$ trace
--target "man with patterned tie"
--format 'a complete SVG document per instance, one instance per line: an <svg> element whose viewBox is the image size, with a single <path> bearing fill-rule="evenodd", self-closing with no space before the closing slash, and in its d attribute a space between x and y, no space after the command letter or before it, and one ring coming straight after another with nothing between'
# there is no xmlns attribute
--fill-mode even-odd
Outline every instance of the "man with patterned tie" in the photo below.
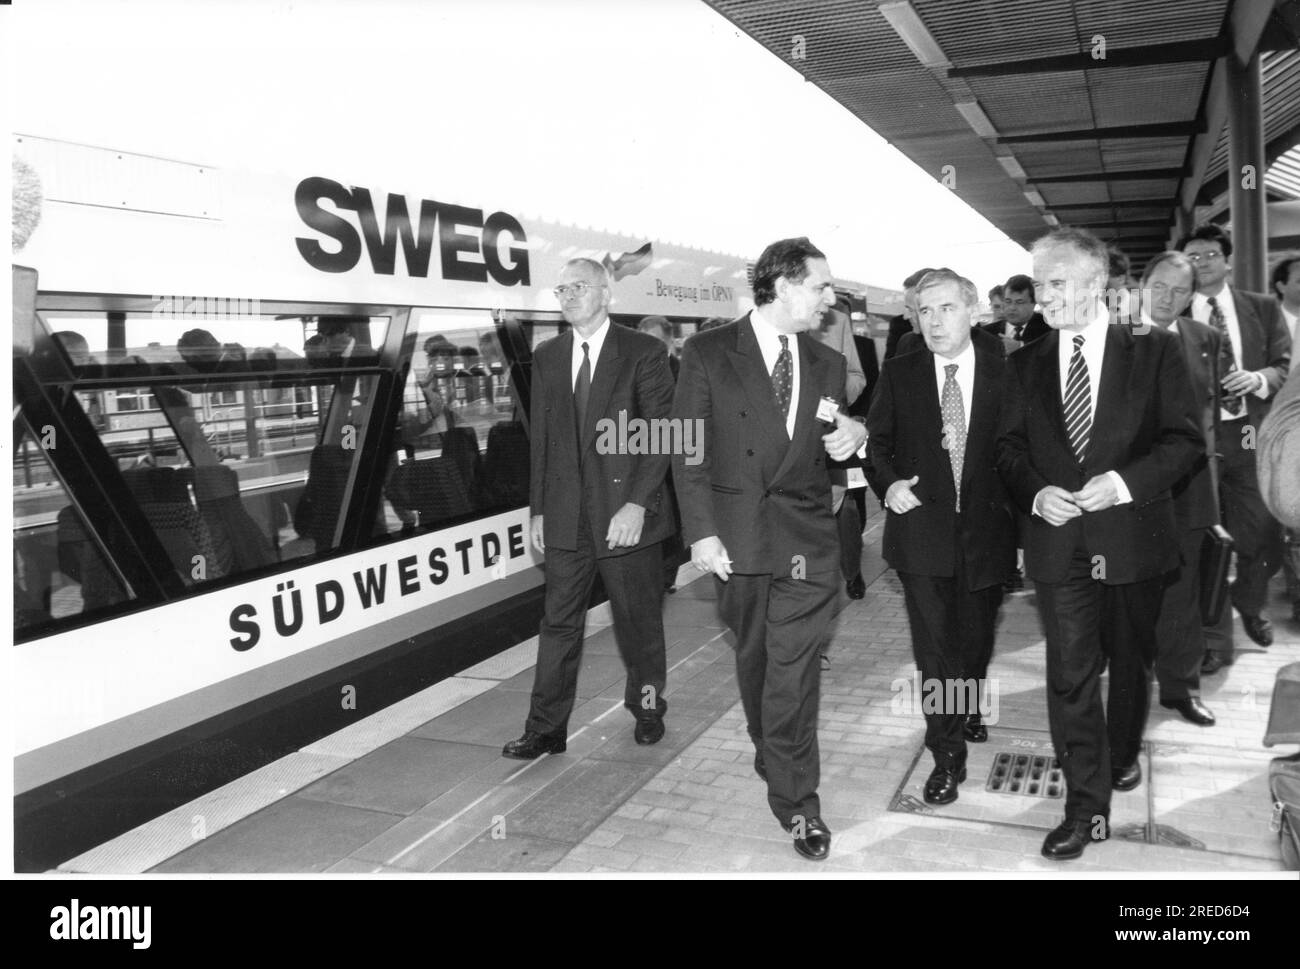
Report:
<svg viewBox="0 0 1300 969"><path fill-rule="evenodd" d="M737 678L749 733L755 747L754 771L767 782L769 806L802 857L821 861L828 856L831 833L820 817L817 727L820 680L819 648L834 610L841 564L826 456L842 461L861 448L867 429L843 413L846 357L807 334L835 299L826 257L805 238L775 242L760 255L753 273L754 310L739 320L693 336L684 346L673 411L678 420L698 421L703 435L702 461L693 464L676 454L672 463L685 541L695 567L714 574L720 614L735 637Z"/></svg>
<svg viewBox="0 0 1300 969"><path fill-rule="evenodd" d="M1077 858L1091 841L1108 838L1112 789L1129 790L1141 782L1139 755L1149 703L1149 683L1164 576L1178 565L1179 543L1171 491L1205 449L1190 377L1177 338L1160 328L1136 336L1128 326L1110 326L1104 290L1108 270L1106 245L1085 230L1063 227L1038 240L1032 248L1036 292L1052 332L1010 355L996 462L1013 499L1029 517L1023 537L1026 575L1034 581L1046 641L1047 697L1052 741L1067 783L1064 821L1046 837L1041 853L1052 859ZM1109 663L1108 702L1103 710L1099 678Z"/></svg>
<svg viewBox="0 0 1300 969"><path fill-rule="evenodd" d="M873 487L888 509L883 540L883 557L897 571L904 589L915 661L923 679L924 692L945 698L940 709L925 708L926 743L935 765L922 791L925 802L944 805L958 799L958 785L966 778L966 724L980 718L979 703L987 688L982 681L992 652L995 624L1004 584L1015 565L1015 532L1009 498L993 463L999 425L1005 362L999 340L973 341L972 316L979 304L974 284L947 268L931 271L917 285L918 318L926 348L886 360L867 419Z"/></svg>
<svg viewBox="0 0 1300 969"><path fill-rule="evenodd" d="M668 417L674 385L664 344L653 336L613 324L608 315L613 283L604 265L581 257L565 264L555 293L570 329L538 346L533 355L530 421L532 544L545 554L546 595L530 709L523 736L505 745L502 755L523 760L564 751L581 661L586 611L597 571L610 601L616 643L627 670L624 703L636 720L634 739L639 744L655 744L664 734L666 659L662 615L661 543L676 526L664 481L671 461L667 454L630 453L624 441L610 449L597 426L606 419L621 428Z"/></svg>
<svg viewBox="0 0 1300 969"><path fill-rule="evenodd" d="M1262 501L1256 469L1256 439L1258 431L1271 406L1272 399L1286 379L1290 363L1290 338L1278 304L1264 295L1242 291L1228 285L1228 259L1233 251L1229 234L1218 225L1208 224L1198 227L1180 241L1179 248L1197 268L1197 290L1190 309L1191 316L1221 333L1221 383L1223 390L1218 446L1221 454L1219 480L1224 525L1233 538L1236 552L1236 577L1231 587L1231 600L1249 637L1264 648L1272 644L1273 632L1266 610L1269 579L1280 569L1283 550L1282 529ZM1207 650L1202 672L1208 675L1233 662L1234 650L1229 623L1227 636L1215 629L1206 628Z"/></svg>

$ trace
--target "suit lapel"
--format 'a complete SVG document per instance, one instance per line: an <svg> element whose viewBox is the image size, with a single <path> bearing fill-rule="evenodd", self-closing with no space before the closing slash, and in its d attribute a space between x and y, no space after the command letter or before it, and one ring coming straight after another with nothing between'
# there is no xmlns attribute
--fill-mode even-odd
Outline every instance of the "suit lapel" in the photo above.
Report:
<svg viewBox="0 0 1300 969"><path fill-rule="evenodd" d="M772 387L772 381L754 333L751 319L747 316L738 324L735 348L728 351L728 357L736 372L747 399L760 423L765 439L783 442L788 441L784 420L778 413Z"/></svg>
<svg viewBox="0 0 1300 969"><path fill-rule="evenodd" d="M585 453L588 444L594 440L594 427L606 411L621 368L621 339L618 325L611 320L607 334L596 362L580 444L580 450Z"/></svg>
<svg viewBox="0 0 1300 969"><path fill-rule="evenodd" d="M967 418L966 448L963 462L962 489L964 495L973 465L977 463L985 464L984 455L977 453L972 461L972 443L991 439L995 430L993 421L1001 386L997 378L999 357L994 349L986 351L977 347L972 397Z"/></svg>
<svg viewBox="0 0 1300 969"><path fill-rule="evenodd" d="M1037 353L1040 359L1038 370L1040 382L1037 389L1041 405L1059 439L1063 443L1067 453L1072 453L1064 420L1061 396L1059 352L1059 331L1053 330L1032 345L1032 352Z"/></svg>
<svg viewBox="0 0 1300 969"><path fill-rule="evenodd" d="M1098 445L1100 441L1115 439L1122 436L1122 428L1127 424L1130 396L1129 389L1133 368L1134 339L1127 328L1111 326L1106 328L1106 342L1096 400L1093 410L1092 442L1089 449L1089 456L1102 453Z"/></svg>
<svg viewBox="0 0 1300 969"><path fill-rule="evenodd" d="M814 340L805 333L798 333L795 338L798 342L799 358L800 393L796 406L794 436L772 480L780 478L794 463L797 454L804 454L804 438L812 433L818 436L822 433L820 422L816 421L816 413L820 396L818 390L826 384L828 365L824 360L814 358L812 348ZM814 450L821 448L821 441L816 441Z"/></svg>

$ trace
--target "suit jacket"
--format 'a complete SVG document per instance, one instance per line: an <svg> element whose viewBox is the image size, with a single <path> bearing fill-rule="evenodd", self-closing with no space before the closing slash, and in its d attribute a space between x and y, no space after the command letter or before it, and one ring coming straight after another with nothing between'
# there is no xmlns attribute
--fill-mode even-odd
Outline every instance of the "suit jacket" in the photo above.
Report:
<svg viewBox="0 0 1300 969"><path fill-rule="evenodd" d="M1286 379L1290 365L1291 337L1277 301L1266 296L1229 287L1233 298L1240 332L1242 369L1263 373L1269 388L1269 398L1261 399L1254 394L1245 395L1247 416L1255 427L1259 427L1272 405L1272 400Z"/></svg>
<svg viewBox="0 0 1300 969"><path fill-rule="evenodd" d="M889 327L883 359L888 360L897 354L899 340L908 333L914 332L912 326L905 316L900 314L890 318Z"/></svg>
<svg viewBox="0 0 1300 969"><path fill-rule="evenodd" d="M1181 349L1174 334L1155 328L1138 337L1126 326L1109 326L1092 425L1090 448L1083 465L1075 458L1064 425L1058 356L1059 333L1054 331L1009 356L997 453L998 468L1016 504L1028 517L1022 533L1026 574L1035 581L1062 582L1076 549L1101 559L1105 571L1097 576L1106 584L1127 584L1160 575L1178 565L1178 536L1171 489L1192 467L1205 448L1198 407ZM1133 501L1084 514L1057 527L1031 512L1035 496L1048 484L1077 492L1091 477L1113 470L1120 474Z"/></svg>
<svg viewBox="0 0 1300 969"><path fill-rule="evenodd" d="M1035 341L1053 330L1041 313L1035 312L1022 329L1020 336L1021 345L1026 345Z"/></svg>
<svg viewBox="0 0 1300 969"><path fill-rule="evenodd" d="M1221 338L1217 330L1188 317L1182 317L1177 320L1178 335L1197 404L1202 432L1206 443L1206 453L1197 459L1188 473L1173 486L1176 520L1180 530L1206 528L1219 523L1215 458L1220 408L1219 357Z"/></svg>
<svg viewBox="0 0 1300 969"><path fill-rule="evenodd" d="M933 354L928 349L899 355L886 362L867 420L869 436L868 453L873 470L869 480L881 500L894 481L920 478L913 491L923 504L901 515L887 512L882 551L887 562L900 572L947 577L962 567L969 589L978 590L1005 582L1016 565L1015 527L1010 500L996 468L995 451L1000 420L1005 363L1000 339L989 334L989 341L975 340L975 368L972 399L966 402L967 435L961 479L961 512L955 510L956 494L949 455L943 444L944 431ZM955 544L960 547L961 561L957 562Z"/></svg>
<svg viewBox="0 0 1300 969"><path fill-rule="evenodd" d="M579 447L572 384L572 328L538 346L533 355L530 450L531 458L530 505L532 515L543 515L546 546L576 551L580 500L585 508L599 557L620 555L660 542L675 530L670 500L665 497L665 480L671 461L669 454L635 454L623 446L614 453L599 453L597 443L602 419L612 420L618 428L622 412L629 422L637 418L647 421L666 418L670 414L673 384L665 347L660 340L612 322L594 369L585 422ZM637 546L609 550L604 540L612 516L628 501L647 509L641 536Z"/></svg>
<svg viewBox="0 0 1300 969"><path fill-rule="evenodd" d="M769 375L748 314L733 322L693 336L684 346L673 412L678 419L704 421L703 448L701 463L688 464L684 453L673 456L674 482L681 516L683 543L688 545L710 536L718 536L726 548L735 573L789 576L801 561L804 574L836 572L840 569L838 531L832 511L828 458L821 439L829 427L815 418L819 398L825 396L844 404L845 357L804 332L798 334L800 388L793 439L787 437L784 420L778 412Z"/></svg>
<svg viewBox="0 0 1300 969"><path fill-rule="evenodd" d="M982 348L995 353L1002 357L1006 356L1006 345L1002 339L978 327L973 327L971 334L972 342L978 349ZM897 355L905 355L919 350L929 352L922 335L917 333L903 335L898 344Z"/></svg>

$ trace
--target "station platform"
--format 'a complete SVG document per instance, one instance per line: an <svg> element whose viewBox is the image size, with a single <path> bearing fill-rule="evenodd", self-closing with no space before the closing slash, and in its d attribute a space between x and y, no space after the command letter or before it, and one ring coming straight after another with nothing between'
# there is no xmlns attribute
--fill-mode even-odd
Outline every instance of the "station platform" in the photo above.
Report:
<svg viewBox="0 0 1300 969"><path fill-rule="evenodd" d="M1111 838L1070 862L1050 862L1038 854L1044 836L1062 817L1062 791L1052 781L1044 679L1044 646L1032 592L1005 599L989 676L996 684L987 743L969 746L968 777L955 803L937 808L924 804L920 791L930 769L901 586L878 555L883 518L878 512L866 523L865 599L841 601L822 684L820 732L823 816L834 833L830 858L819 865L800 858L768 809L739 704L729 637L715 611L714 582L686 565L664 607L669 659L667 734L653 747L634 744L632 719L622 707L623 673L605 606L592 610L567 752L525 763L500 757L501 745L521 734L531 691L535 638L60 865L58 871L96 873L719 873L870 874L967 872L1153 873L1281 872L1266 778L1270 758L1294 751L1262 747L1276 669L1300 658L1300 626L1290 621L1280 576L1273 587L1274 646L1261 650L1237 626L1237 662L1204 681L1202 695L1219 722L1199 729L1152 701L1139 788L1114 795Z"/></svg>

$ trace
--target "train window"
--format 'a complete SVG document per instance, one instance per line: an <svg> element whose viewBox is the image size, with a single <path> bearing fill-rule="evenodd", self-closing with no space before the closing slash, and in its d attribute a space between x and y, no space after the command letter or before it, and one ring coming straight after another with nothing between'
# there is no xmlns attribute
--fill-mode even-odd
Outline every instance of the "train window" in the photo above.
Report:
<svg viewBox="0 0 1300 969"><path fill-rule="evenodd" d="M94 378L130 376L159 372L207 375L299 371L375 365L388 329L389 318L347 314L287 316L255 315L178 315L188 308L162 299L156 311L106 312L43 310L42 315L79 376ZM135 406L127 398L118 398L125 401L121 409L149 409L145 404Z"/></svg>
<svg viewBox="0 0 1300 969"><path fill-rule="evenodd" d="M514 378L501 347L492 315L486 311L413 310L409 332L415 332L415 349L405 384L394 453L389 458L385 479L383 512L374 529L378 536L513 508L528 503L528 441Z"/></svg>
<svg viewBox="0 0 1300 969"><path fill-rule="evenodd" d="M49 461L43 438L24 425L15 444L13 479L14 507L13 583L15 631L36 628L56 620L92 612L133 598L111 567L96 536L72 501Z"/></svg>

